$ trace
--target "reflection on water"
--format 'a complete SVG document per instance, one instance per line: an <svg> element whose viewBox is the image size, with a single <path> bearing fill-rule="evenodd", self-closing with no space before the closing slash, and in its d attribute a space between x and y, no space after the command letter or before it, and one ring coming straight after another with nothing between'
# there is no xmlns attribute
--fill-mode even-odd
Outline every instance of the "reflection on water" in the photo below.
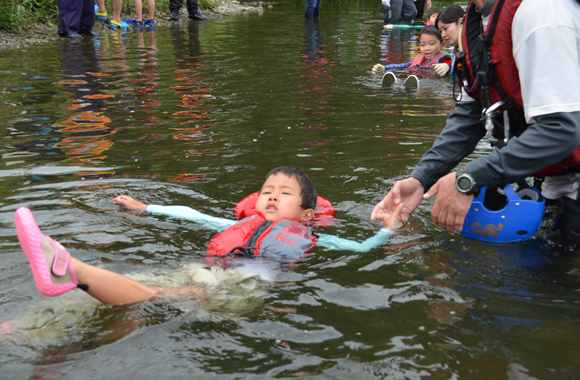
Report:
<svg viewBox="0 0 580 380"><path fill-rule="evenodd" d="M579 250L544 231L528 243L491 246L442 233L430 220L431 201L426 202L389 245L363 255L318 249L302 264L269 268L252 292L221 289L213 300L202 305L191 299L156 300L132 307L106 308L78 291L53 300L38 294L14 233L14 210L22 205L32 208L43 231L61 241L80 260L125 274L152 285L179 286L187 282L191 268L202 261L213 232L186 221L121 210L111 203L114 196L127 193L147 203L187 205L212 215L231 217L235 203L257 189L265 173L277 165L301 166L313 179L320 194L331 201L338 211L336 222L320 231L360 240L380 228L368 219L373 206L396 180L408 174L439 133L453 105L450 80L424 77L419 91L384 89L369 69L377 62L405 62L417 55L417 30L383 31L380 3L328 3L320 20L303 20L292 3L280 3L262 14L108 34L94 40L60 41L1 54L2 166L0 170L1 235L0 298L0 367L11 377L59 378L74 372L82 377L132 377L135 372L174 377L291 377L311 375L333 378L538 378L579 378ZM483 142L471 158L490 152Z"/></svg>

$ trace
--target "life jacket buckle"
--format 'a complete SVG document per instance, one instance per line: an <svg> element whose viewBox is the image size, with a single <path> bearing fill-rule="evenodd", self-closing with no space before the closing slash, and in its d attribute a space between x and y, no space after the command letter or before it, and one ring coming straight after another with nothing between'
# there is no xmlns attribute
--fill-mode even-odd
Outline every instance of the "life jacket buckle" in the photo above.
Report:
<svg viewBox="0 0 580 380"><path fill-rule="evenodd" d="M482 111L482 116L485 120L486 137L493 145L497 145L498 139L494 135L494 125L492 117L494 112L498 109L504 105L503 101L499 101ZM508 117L504 113L504 118Z"/></svg>

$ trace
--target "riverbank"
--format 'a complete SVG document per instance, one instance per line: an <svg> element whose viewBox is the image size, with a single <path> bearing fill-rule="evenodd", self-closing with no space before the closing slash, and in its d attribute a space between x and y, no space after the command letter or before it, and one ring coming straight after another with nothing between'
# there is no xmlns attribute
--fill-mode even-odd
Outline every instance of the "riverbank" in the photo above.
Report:
<svg viewBox="0 0 580 380"><path fill-rule="evenodd" d="M56 25L39 24L29 26L28 31L14 32L0 30L0 50L15 49L32 45L46 42L60 38L57 34L57 29ZM262 12L266 9L274 7L272 5L261 2L257 2L242 4L236 1L223 1L212 10L200 9L200 12L209 19L219 18L256 12ZM170 19L168 10L157 11L155 21L157 26L163 26L177 22L182 23L189 22L186 8L182 7L179 20L175 21ZM117 33L117 31L110 29L107 24L96 20L93 30L101 35L112 33ZM134 17L134 15L121 14L122 21L127 17Z"/></svg>

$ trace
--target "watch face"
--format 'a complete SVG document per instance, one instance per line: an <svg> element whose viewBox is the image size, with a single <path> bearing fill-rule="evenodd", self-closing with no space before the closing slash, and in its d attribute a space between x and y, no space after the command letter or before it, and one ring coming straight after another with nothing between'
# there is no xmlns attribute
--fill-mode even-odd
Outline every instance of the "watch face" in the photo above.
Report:
<svg viewBox="0 0 580 380"><path fill-rule="evenodd" d="M471 181L469 178L465 177L460 177L458 180L458 187L461 189L466 191L470 189L472 185Z"/></svg>

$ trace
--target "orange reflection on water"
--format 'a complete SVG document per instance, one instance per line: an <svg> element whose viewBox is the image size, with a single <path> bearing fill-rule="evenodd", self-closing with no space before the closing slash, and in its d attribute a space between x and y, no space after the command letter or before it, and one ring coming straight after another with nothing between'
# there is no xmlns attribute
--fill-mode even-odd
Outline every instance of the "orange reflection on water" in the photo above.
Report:
<svg viewBox="0 0 580 380"><path fill-rule="evenodd" d="M173 183L177 182L182 183L191 183L195 182L201 177L205 176L207 174L195 174L185 173L177 176L168 180L168 182L172 182Z"/></svg>

